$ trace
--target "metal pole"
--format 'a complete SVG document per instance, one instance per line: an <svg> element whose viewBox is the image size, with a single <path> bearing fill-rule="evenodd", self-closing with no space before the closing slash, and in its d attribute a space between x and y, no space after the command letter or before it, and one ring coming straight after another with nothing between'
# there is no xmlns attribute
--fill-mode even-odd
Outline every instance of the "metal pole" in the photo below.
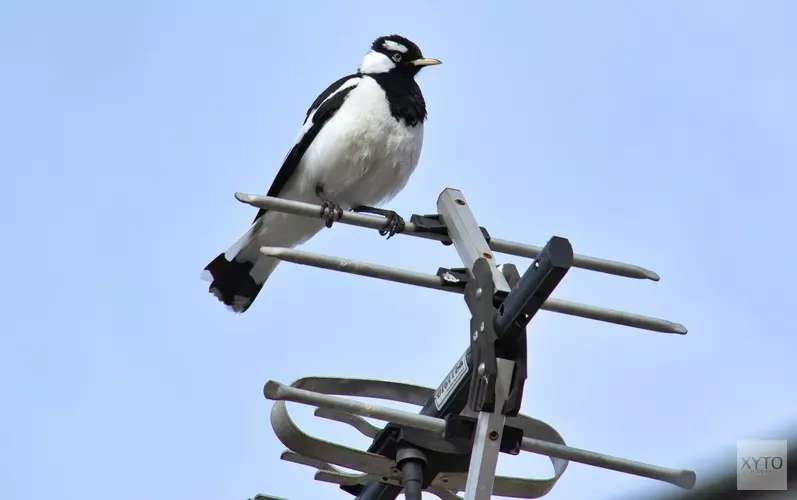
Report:
<svg viewBox="0 0 797 500"><path fill-rule="evenodd" d="M508 396L514 366L513 362L498 358L498 377L495 387L495 412L479 412L467 480L464 500L487 500L491 498L500 448L506 416L500 412Z"/></svg>
<svg viewBox="0 0 797 500"><path fill-rule="evenodd" d="M464 288L447 285L436 275L401 269L376 264L281 247L262 247L261 251L265 254L283 261L368 277L391 281L455 293L464 293ZM663 319L657 318L554 298L549 298L540 308L544 310L657 332L676 334L685 334L689 331L684 325Z"/></svg>
<svg viewBox="0 0 797 500"><path fill-rule="evenodd" d="M639 266L600 258L576 254L573 261L573 267L629 278L659 281L660 277L657 273ZM274 197L236 193L235 196L238 201L259 208L312 218L320 218L321 206ZM539 255L543 247L532 245L492 237L488 243L491 249L496 252L532 259ZM344 212L339 223L360 227L378 230L384 228L385 218L352 212ZM439 241L451 241L447 236L419 231L415 224L407 221L404 231L400 234Z"/></svg>
<svg viewBox="0 0 797 500"><path fill-rule="evenodd" d="M503 412L504 404L508 398L515 364L511 361L495 358L495 352L491 351L480 361L472 359L473 363L479 363L474 376L483 379L484 387L489 387L488 382L490 377L494 377L494 405L491 411L480 411L478 415L468 473L464 500L487 500L491 498L506 416ZM474 268L477 260L484 259L488 263L495 296L507 297L510 293L511 289L504 275L498 267L493 254L482 232L461 191L448 188L443 191L438 199L437 206L440 217L447 227L449 236L470 276L475 279ZM475 344L471 344L471 353L479 352L479 347ZM473 384L469 387L471 392L476 391L477 385ZM491 370L485 363L496 363Z"/></svg>
<svg viewBox="0 0 797 500"><path fill-rule="evenodd" d="M471 271L477 259L484 258L490 263L496 294L509 295L510 288L504 276L498 268L493 254L474 216L468 206L461 191L448 188L441 193L438 199L437 206L441 219L446 225L452 242L457 250L464 265Z"/></svg>

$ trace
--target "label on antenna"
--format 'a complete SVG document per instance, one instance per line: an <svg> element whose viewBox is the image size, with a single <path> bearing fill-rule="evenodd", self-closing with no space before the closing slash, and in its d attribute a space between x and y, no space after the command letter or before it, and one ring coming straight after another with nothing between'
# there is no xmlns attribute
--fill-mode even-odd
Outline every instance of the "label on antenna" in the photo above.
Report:
<svg viewBox="0 0 797 500"><path fill-rule="evenodd" d="M458 361L435 392L434 397L435 405L438 411L441 410L455 389L468 373L467 351Z"/></svg>

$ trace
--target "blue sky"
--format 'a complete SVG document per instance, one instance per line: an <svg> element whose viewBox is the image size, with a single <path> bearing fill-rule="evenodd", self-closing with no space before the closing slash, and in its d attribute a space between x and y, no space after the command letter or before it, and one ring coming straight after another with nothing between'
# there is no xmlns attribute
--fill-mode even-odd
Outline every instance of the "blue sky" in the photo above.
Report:
<svg viewBox="0 0 797 500"><path fill-rule="evenodd" d="M468 316L462 297L287 264L280 266L249 313L237 317L217 303L198 276L207 262L243 234L255 210L234 201L233 192L265 193L297 131L306 108L327 84L355 69L374 37L395 32L409 37L444 65L423 71L419 78L430 112L421 164L407 189L390 205L404 215L433 212L438 193L448 186L463 190L481 223L498 237L542 245L551 234L568 237L578 253L638 263L662 274L658 284L574 270L554 296L671 319L689 326L687 337L669 336L543 312L532 325L524 412L553 424L571 445L664 465L696 468L703 478L734 460L736 439L766 436L796 415L793 302L797 161L797 70L793 57L797 3L784 1L426 2L156 2L0 2L0 205L4 218L0 372L4 407L0 420L0 498L12 500L53 493L63 500L126 499L241 499L262 491L295 499L348 497L331 486L312 481L312 470L278 460L282 446L271 433L262 387L268 378L287 382L309 374L385 378L435 387L467 345ZM306 244L305 249L428 272L459 263L454 249L404 236L385 242L375 232L338 225ZM671 486L573 463L549 499L613 498L673 491ZM544 476L550 472L543 459L506 457L501 472ZM358 442L348 430L305 418L312 429ZM379 314L387 304L399 304L403 314L388 319ZM375 356L387 344L395 350L394 361ZM319 290L337 298L319 302ZM528 260L499 256L525 266Z"/></svg>

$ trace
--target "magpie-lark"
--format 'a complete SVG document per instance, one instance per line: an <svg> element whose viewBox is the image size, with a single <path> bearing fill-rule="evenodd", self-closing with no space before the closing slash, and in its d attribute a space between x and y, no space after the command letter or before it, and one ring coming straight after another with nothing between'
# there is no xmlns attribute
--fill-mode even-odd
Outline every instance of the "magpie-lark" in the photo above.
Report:
<svg viewBox="0 0 797 500"><path fill-rule="evenodd" d="M336 81L317 97L308 110L295 144L286 157L267 195L322 205L321 219L313 219L260 209L249 230L226 252L219 255L206 266L203 277L211 282L209 291L235 312L242 313L248 309L280 261L262 254L259 250L262 246L294 247L307 241L325 226L329 227L347 210L378 214L387 217L386 227L379 233L389 238L404 229L404 220L394 212L373 207L390 200L405 187L419 160L423 139L423 126L427 113L423 95L414 77L423 67L440 64L440 60L424 57L416 44L401 36L392 35L376 38L356 72Z"/></svg>

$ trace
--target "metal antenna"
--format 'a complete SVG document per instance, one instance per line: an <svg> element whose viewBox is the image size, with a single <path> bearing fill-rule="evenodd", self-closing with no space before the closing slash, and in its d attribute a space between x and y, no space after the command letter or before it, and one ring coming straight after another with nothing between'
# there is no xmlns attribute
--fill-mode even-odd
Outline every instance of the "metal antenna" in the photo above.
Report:
<svg viewBox="0 0 797 500"><path fill-rule="evenodd" d="M402 234L454 244L464 268L439 268L434 275L284 248L262 247L263 254L288 262L455 293L463 294L471 316L468 338L470 345L436 389L380 380L319 377L300 378L289 386L269 379L264 388L265 398L275 401L271 413L272 429L287 449L280 458L316 469L315 480L336 484L359 500L394 500L403 491L407 500L420 500L422 490L446 500L489 500L492 495L536 499L550 492L571 461L666 482L691 490L696 479L694 471L661 467L568 446L560 434L547 423L519 414L527 372L527 327L540 309L657 332L686 335L685 326L661 319L552 298L551 294L572 267L630 278L658 281L658 274L638 266L575 254L568 239L554 236L542 247L497 239L479 225L462 192L446 188L438 198L436 215L413 215ZM316 416L350 425L373 441L368 450L360 450L312 437L298 427L287 412L287 402L314 405ZM516 455L523 451L549 456L555 475L547 480L496 476L499 453ZM321 218L321 206L276 198L237 193L237 200L256 207L306 217ZM385 218L345 211L339 223L379 230L385 225ZM497 265L494 251L534 259L522 276L513 264ZM411 404L421 407L418 414L360 401L352 398L374 398ZM362 416L387 422L383 429L368 423ZM253 500L285 500L260 494ZM343 472L343 467L360 473Z"/></svg>

